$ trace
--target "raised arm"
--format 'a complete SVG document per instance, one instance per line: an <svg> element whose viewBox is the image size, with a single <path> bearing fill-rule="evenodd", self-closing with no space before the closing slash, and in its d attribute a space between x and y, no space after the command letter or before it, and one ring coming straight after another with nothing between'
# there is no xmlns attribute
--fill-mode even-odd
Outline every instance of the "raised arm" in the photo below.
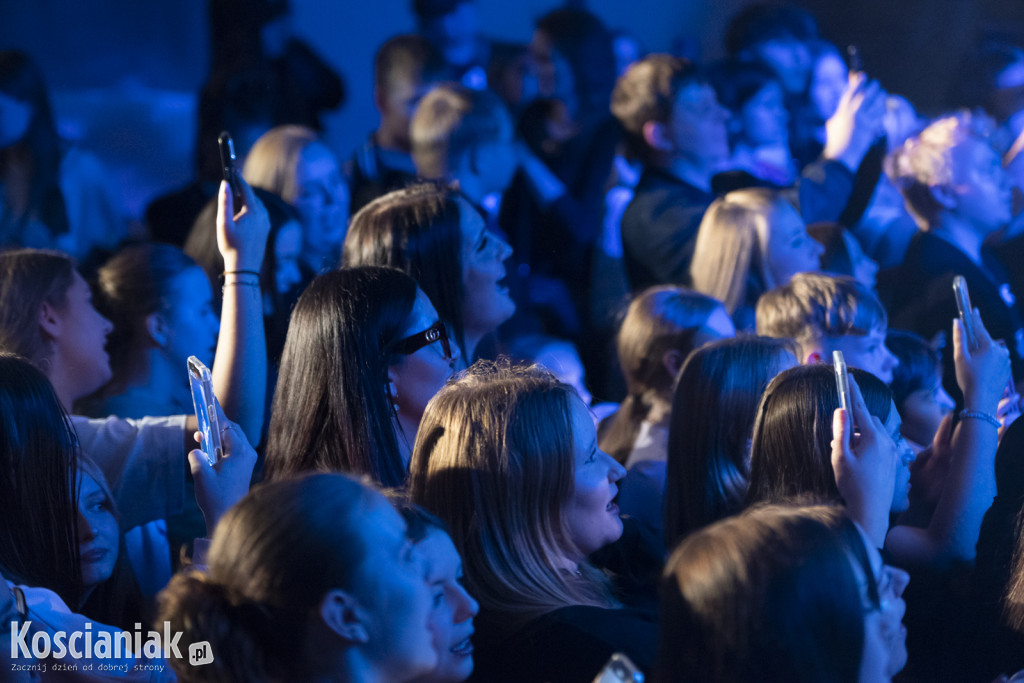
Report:
<svg viewBox="0 0 1024 683"><path fill-rule="evenodd" d="M973 313L978 342L977 349L969 350L964 342L961 320L954 320L953 339L957 381L963 392L965 410L950 443L950 461L943 488L930 522L926 528L897 525L891 529L886 539L886 547L897 565L909 567L918 566L945 567L952 561L973 561L982 520L996 493L994 465L999 424L995 417L998 405L1010 376L1009 354L1006 348L992 340L976 309Z"/></svg>
<svg viewBox="0 0 1024 683"><path fill-rule="evenodd" d="M264 414L267 370L267 360L263 316L263 305L259 276L270 228L267 212L245 181L240 179L245 195L245 206L236 212L228 185L222 181L218 195L217 232L218 246L223 258L225 270L220 332L212 374L215 393L222 404L227 416L238 423L251 443L259 444Z"/></svg>
<svg viewBox="0 0 1024 683"><path fill-rule="evenodd" d="M857 384L851 375L849 379L853 419L860 434L854 435L849 413L841 408L836 410L833 417L832 464L838 490L843 499L849 517L862 527L877 548L881 548L888 530L890 508L900 460L895 445L878 418L870 414Z"/></svg>

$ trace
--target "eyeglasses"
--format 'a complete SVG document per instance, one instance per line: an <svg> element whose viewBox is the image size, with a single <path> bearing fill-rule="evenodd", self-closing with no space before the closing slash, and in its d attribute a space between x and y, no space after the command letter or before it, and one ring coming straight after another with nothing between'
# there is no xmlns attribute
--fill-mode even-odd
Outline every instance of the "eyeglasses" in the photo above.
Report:
<svg viewBox="0 0 1024 683"><path fill-rule="evenodd" d="M445 359L449 361L454 360L446 327L443 322L438 321L425 330L401 339L393 343L390 347L390 351L404 355L410 355L435 342L440 340Z"/></svg>

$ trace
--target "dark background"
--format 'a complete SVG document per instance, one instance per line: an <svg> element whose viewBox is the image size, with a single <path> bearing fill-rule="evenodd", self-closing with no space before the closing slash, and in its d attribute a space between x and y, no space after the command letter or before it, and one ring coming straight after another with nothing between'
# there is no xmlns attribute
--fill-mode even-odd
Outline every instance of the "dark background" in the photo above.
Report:
<svg viewBox="0 0 1024 683"><path fill-rule="evenodd" d="M49 80L64 135L81 142L109 162L122 181L130 212L137 215L151 196L190 178L195 94L207 75L209 34L206 25L206 0L0 0L0 45L25 49L37 59ZM858 44L867 70L891 91L905 95L925 113L936 114L946 107L951 73L967 49L981 38L998 37L1024 44L1024 3L1020 0L805 0L797 3L817 15L823 37L840 45ZM327 140L344 159L377 123L370 95L373 52L386 37L415 28L408 0L292 0L294 30L343 75L348 85L348 104L327 119ZM584 4L613 28L628 29L652 51L676 50L707 61L721 56L723 30L729 18L749 0L590 0ZM535 18L563 3L558 0L476 0L484 34L498 39L528 42Z"/></svg>

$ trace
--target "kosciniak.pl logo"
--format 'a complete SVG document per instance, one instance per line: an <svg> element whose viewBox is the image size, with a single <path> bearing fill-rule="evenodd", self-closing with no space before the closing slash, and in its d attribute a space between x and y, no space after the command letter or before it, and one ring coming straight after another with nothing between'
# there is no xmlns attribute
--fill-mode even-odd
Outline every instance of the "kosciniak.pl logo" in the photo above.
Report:
<svg viewBox="0 0 1024 683"><path fill-rule="evenodd" d="M25 658L43 659L47 658L62 659L70 657L76 660L87 659L118 659L142 656L151 659L183 658L179 648L181 632L171 632L169 623L165 622L163 632L148 631L144 637L141 623L135 623L136 630L132 632L102 628L94 630L92 622L86 622L82 631L57 631L52 633L40 630L33 632L31 620L20 623L11 621L11 638L10 655L12 659ZM190 643L188 650L188 662L196 666L208 664L215 660L209 641Z"/></svg>

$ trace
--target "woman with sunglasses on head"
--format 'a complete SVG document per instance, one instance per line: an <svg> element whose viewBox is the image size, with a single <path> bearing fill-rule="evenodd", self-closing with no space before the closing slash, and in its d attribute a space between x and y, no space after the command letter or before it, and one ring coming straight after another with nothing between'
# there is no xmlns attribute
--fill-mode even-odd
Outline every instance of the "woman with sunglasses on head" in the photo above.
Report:
<svg viewBox="0 0 1024 683"><path fill-rule="evenodd" d="M329 272L315 279L301 296L292 314L273 403L266 454L266 476L271 480L310 470L366 474L383 487L398 487L404 485L410 452L425 405L449 378L459 357L458 347L449 342L447 331L430 300L411 277L393 268L361 267Z"/></svg>

